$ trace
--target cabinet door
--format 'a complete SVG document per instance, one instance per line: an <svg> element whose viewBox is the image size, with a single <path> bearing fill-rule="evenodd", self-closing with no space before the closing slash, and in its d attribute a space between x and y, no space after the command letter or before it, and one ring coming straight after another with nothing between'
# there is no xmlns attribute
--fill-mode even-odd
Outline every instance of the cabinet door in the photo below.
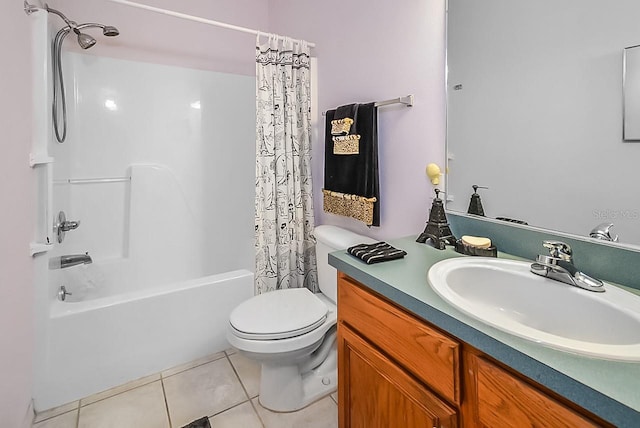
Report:
<svg viewBox="0 0 640 428"><path fill-rule="evenodd" d="M602 426L581 415L528 384L484 359L473 356L475 367L475 385L478 403L477 416L480 426L487 427L537 427L582 428Z"/></svg>
<svg viewBox="0 0 640 428"><path fill-rule="evenodd" d="M373 347L356 333L343 324L339 324L338 330L339 376L338 386L339 414L339 428L444 428L457 426L457 418L456 411L437 398L429 390L392 361Z"/></svg>

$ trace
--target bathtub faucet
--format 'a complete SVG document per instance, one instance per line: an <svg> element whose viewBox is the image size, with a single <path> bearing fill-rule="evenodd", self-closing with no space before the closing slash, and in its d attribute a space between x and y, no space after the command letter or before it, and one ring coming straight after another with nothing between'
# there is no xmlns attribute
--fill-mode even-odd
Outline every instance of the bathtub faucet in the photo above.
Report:
<svg viewBox="0 0 640 428"><path fill-rule="evenodd" d="M88 252L84 254L68 255L64 255L57 257L51 258L49 262L49 269L56 269L65 268L82 264L87 264L92 263L92 259Z"/></svg>

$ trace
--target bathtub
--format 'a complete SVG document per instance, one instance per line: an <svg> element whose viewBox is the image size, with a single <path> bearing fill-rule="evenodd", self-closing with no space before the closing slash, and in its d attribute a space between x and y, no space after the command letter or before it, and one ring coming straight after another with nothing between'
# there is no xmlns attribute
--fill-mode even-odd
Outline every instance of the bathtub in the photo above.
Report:
<svg viewBox="0 0 640 428"><path fill-rule="evenodd" d="M79 289L65 301L51 298L47 337L40 360L41 368L45 381L37 383L34 393L35 408L40 411L61 405L104 390L228 348L225 332L229 314L233 308L253 295L253 274L246 269L223 273L180 282L139 289L111 296L101 296L99 292Z"/></svg>

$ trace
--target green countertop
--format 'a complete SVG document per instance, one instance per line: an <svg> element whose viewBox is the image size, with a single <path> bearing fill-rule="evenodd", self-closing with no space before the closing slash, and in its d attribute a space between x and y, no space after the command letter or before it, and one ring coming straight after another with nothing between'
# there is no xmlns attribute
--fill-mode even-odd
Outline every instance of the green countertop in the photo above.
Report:
<svg viewBox="0 0 640 428"><path fill-rule="evenodd" d="M608 421L620 427L640 427L640 363L614 361L585 357L549 348L495 329L464 314L446 302L434 292L427 282L427 272L434 263L452 257L464 257L449 248L442 251L425 244L415 243L415 236L387 241L392 245L408 252L404 259L369 265L341 250L329 255L329 264L362 283L419 317L478 349ZM500 253L499 257L514 258Z"/></svg>

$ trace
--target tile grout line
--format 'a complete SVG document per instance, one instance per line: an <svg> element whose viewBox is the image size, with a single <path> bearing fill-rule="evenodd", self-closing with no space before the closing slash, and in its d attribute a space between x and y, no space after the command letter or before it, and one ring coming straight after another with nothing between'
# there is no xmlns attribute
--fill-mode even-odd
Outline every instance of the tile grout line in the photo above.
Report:
<svg viewBox="0 0 640 428"><path fill-rule="evenodd" d="M79 404L75 409L71 409L67 411L57 414L55 414L46 418L39 420L36 422L32 422L33 427L34 426L43 422L49 421L52 419L57 418L59 417L75 411L79 411ZM37 413L36 416L37 418Z"/></svg>
<svg viewBox="0 0 640 428"><path fill-rule="evenodd" d="M80 427L79 426L80 416L81 402L82 401L78 400L78 406L76 410L77 411L76 420L76 428Z"/></svg>
<svg viewBox="0 0 640 428"><path fill-rule="evenodd" d="M159 374L161 379L163 379L180 374L192 369L220 360L226 357L226 352L224 351L220 351L225 354L219 358L209 360L196 365L185 368L175 372L168 375L164 375L164 372L170 371L171 370L175 368L170 368L162 371L157 374Z"/></svg>
<svg viewBox="0 0 640 428"><path fill-rule="evenodd" d="M218 412L211 415L207 416L207 418L212 418L220 415L226 412L236 408L247 403L251 403L250 399L241 402L233 405ZM258 418L260 420L259 415ZM254 411L255 413L255 408Z"/></svg>
<svg viewBox="0 0 640 428"><path fill-rule="evenodd" d="M116 386L107 390L96 393L78 400L78 410L82 408L82 407L86 407L103 401L117 396L131 391L158 381L162 379L160 373L156 373L159 375L158 379L153 379L130 388L126 389L114 394L106 396L86 404L82 404L82 401L95 395L104 393L112 389L123 387L125 385L139 381L139 379L134 380L121 385ZM149 375L150 377L154 375Z"/></svg>
<svg viewBox="0 0 640 428"><path fill-rule="evenodd" d="M164 378L161 373L160 378L160 380L163 393L164 402L168 420L169 424L169 428L173 428L172 420L171 417L168 405L168 402L165 389L164 382Z"/></svg>
<svg viewBox="0 0 640 428"><path fill-rule="evenodd" d="M267 426L266 425L263 420L256 408L253 402L251 397L249 396L248 392L243 383L235 367L226 351L224 351L225 355L235 374L250 404L255 413L263 428Z"/></svg>
<svg viewBox="0 0 640 428"><path fill-rule="evenodd" d="M74 411L79 409L80 400L73 400L73 401L39 412L35 412L34 418L31 425L35 425L63 415ZM53 415L47 417L39 420L37 420L42 413L49 412L60 407L64 407L74 402L75 401L78 403L75 408L71 408L68 410L58 413L53 413Z"/></svg>
<svg viewBox="0 0 640 428"><path fill-rule="evenodd" d="M249 396L233 364L227 356L225 351L221 351L223 355L219 358L207 361L192 367L186 368L185 369L175 373L171 373L170 375L164 375L163 372L160 372L160 376L162 381L169 378L183 373L190 370L209 364L226 359L233 371L236 376L238 382L245 393L245 397ZM247 402L251 400L248 398L246 400L232 405L229 407L224 408L212 414L207 414L206 417L211 418L218 415ZM165 401L168 409L168 400L165 393ZM162 383L163 389L164 392L164 383Z"/></svg>

